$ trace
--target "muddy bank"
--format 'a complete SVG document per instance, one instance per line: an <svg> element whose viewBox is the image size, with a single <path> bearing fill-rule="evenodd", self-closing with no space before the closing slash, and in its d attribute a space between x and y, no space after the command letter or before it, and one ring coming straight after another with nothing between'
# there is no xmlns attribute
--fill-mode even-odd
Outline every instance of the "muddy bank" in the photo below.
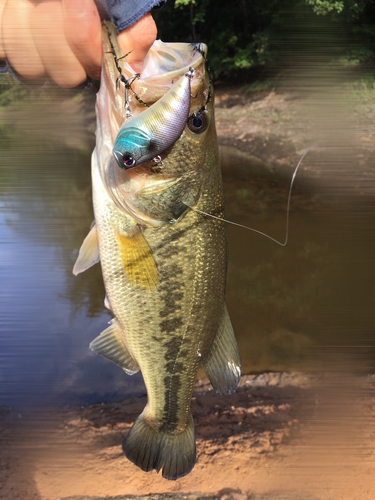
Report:
<svg viewBox="0 0 375 500"><path fill-rule="evenodd" d="M223 396L215 394L206 380L197 381L192 404L197 442L197 463L191 474L174 482L165 480L157 472L144 473L122 455L121 444L132 424L146 403L146 396L106 404L70 409L44 417L44 423L26 418L22 426L14 424L11 433L2 434L3 442L0 498L10 500L52 500L121 499L141 496L158 500L162 498L194 500L201 498L228 500L351 500L358 498L369 500L375 496L374 474L375 454L372 444L375 433L374 417L375 401L373 377L354 379L342 375L313 375L279 372L244 377L234 394Z"/></svg>
<svg viewBox="0 0 375 500"><path fill-rule="evenodd" d="M344 150L346 155L349 147L356 149L357 161L359 168L371 165L375 146L375 106L370 93L357 94L346 86L338 84L332 88L320 88L303 93L297 88L293 90L290 85L281 89L275 88L253 93L246 92L246 88L218 88L216 92L216 121L219 144L250 154L259 159L276 167L283 166L293 168L307 149L316 144L315 149L328 150L336 146Z"/></svg>

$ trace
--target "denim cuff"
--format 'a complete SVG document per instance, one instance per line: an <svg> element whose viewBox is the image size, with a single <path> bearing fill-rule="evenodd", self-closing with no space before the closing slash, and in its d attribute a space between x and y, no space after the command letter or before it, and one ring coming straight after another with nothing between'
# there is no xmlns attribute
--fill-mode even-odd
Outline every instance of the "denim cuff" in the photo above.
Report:
<svg viewBox="0 0 375 500"><path fill-rule="evenodd" d="M148 12L153 9L160 8L166 4L166 0L95 0L102 5L108 14L111 21L116 25L118 33L131 26L144 16Z"/></svg>

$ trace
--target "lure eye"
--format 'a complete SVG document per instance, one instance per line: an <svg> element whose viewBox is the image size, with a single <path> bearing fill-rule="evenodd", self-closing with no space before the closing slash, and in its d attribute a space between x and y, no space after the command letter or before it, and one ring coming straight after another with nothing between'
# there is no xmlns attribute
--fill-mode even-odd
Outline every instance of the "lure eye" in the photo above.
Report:
<svg viewBox="0 0 375 500"><path fill-rule="evenodd" d="M202 113L198 113L200 114L194 114L189 118L188 122L188 126L191 131L196 134L199 134L206 130L208 123L207 117Z"/></svg>
<svg viewBox="0 0 375 500"><path fill-rule="evenodd" d="M132 155L128 152L126 152L123 154L118 151L113 151L114 156L119 167L123 169L127 169L131 168L135 165L136 161Z"/></svg>
<svg viewBox="0 0 375 500"><path fill-rule="evenodd" d="M124 169L125 168L130 168L134 166L136 162L136 161L130 154L126 153L123 156L122 161Z"/></svg>

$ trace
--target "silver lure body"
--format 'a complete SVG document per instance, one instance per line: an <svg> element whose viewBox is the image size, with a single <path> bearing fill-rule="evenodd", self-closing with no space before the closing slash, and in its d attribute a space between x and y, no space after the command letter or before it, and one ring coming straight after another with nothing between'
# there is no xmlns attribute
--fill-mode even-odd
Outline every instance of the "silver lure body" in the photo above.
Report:
<svg viewBox="0 0 375 500"><path fill-rule="evenodd" d="M114 144L113 153L120 168L132 168L158 156L173 145L181 135L186 125L189 115L190 108L191 80L196 70L192 69L176 82L166 94L150 107L137 116L128 118L121 128Z"/></svg>

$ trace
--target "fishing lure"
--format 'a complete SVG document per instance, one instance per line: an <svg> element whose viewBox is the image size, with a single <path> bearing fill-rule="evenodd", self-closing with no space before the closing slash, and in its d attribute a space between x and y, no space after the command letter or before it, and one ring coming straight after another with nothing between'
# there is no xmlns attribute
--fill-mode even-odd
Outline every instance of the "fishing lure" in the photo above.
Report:
<svg viewBox="0 0 375 500"><path fill-rule="evenodd" d="M195 73L194 69L190 68L188 72L157 102L138 115L125 121L118 134L113 149L113 154L119 167L126 170L134 167L155 158L157 163L157 157L175 143L181 135L189 118L191 90L191 81Z"/></svg>

